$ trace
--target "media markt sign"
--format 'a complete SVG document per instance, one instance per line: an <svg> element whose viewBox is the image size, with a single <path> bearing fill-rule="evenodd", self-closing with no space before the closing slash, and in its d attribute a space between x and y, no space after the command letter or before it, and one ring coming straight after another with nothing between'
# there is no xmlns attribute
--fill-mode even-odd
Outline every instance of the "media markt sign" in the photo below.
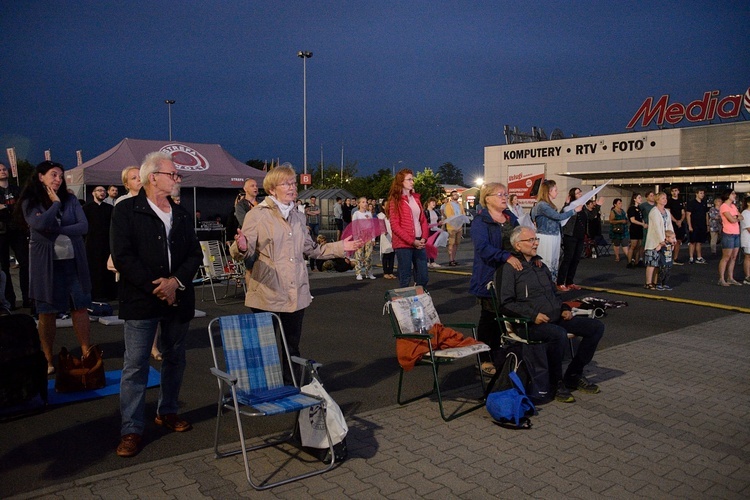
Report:
<svg viewBox="0 0 750 500"><path fill-rule="evenodd" d="M714 90L705 92L702 98L691 102L686 105L676 102L669 103L669 95L663 95L654 103L654 97L647 97L626 126L627 129L633 129L640 122L641 128L646 128L654 121L659 128L665 125L676 125L684 119L693 122L711 121L717 118L722 119L731 119L739 117L743 107L750 114L750 88L748 88L744 95L728 95L720 98L720 90Z"/></svg>

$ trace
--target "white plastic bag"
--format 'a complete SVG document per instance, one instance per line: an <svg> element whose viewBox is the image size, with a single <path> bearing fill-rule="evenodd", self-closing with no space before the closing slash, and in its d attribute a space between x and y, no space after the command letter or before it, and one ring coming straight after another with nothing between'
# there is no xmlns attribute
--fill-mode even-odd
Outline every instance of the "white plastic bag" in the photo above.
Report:
<svg viewBox="0 0 750 500"><path fill-rule="evenodd" d="M341 410L337 403L333 400L318 380L314 379L310 383L300 388L301 392L305 394L324 398L326 402L326 421L331 438L334 445L342 442L348 432L348 428ZM301 411L298 418L300 431L301 442L303 446L322 449L329 448L329 445L323 420L323 412L320 404Z"/></svg>

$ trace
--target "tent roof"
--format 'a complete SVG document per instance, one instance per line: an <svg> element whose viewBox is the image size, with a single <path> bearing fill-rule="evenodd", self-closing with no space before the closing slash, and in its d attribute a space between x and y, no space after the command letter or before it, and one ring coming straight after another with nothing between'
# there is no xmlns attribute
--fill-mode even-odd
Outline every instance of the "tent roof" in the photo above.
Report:
<svg viewBox="0 0 750 500"><path fill-rule="evenodd" d="M261 185L266 173L246 165L233 157L217 144L204 144L175 141L162 141L131 139L125 138L114 147L79 166L65 172L66 182L69 186L90 185L98 184L107 185L122 185L121 172L127 166L140 165L147 154L156 151L163 151L171 155L177 169L183 176L182 187L230 188L243 186L245 178L255 178Z"/></svg>

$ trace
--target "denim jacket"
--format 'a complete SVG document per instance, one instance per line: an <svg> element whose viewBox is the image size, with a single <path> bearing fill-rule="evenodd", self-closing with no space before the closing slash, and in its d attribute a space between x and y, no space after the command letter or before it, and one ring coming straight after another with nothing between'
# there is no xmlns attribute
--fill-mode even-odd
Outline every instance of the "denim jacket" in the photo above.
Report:
<svg viewBox="0 0 750 500"><path fill-rule="evenodd" d="M576 214L572 209L562 213L557 212L554 208L544 201L540 201L532 208L531 217L537 227L537 233L547 235L561 235L561 230L560 221L564 220Z"/></svg>

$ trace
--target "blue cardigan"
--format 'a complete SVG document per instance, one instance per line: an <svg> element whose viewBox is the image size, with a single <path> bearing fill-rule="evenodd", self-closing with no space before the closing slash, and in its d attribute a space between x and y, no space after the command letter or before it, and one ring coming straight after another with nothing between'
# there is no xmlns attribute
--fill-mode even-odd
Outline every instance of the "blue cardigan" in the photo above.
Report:
<svg viewBox="0 0 750 500"><path fill-rule="evenodd" d="M91 283L83 236L88 232L88 223L78 199L72 195L68 195L65 203L55 202L47 209L40 205L31 205L28 200L24 201L22 207L24 217L30 229L29 256L29 267L34 271L30 273L30 283L29 294L30 298L47 303L54 303L53 292L53 265L54 243L58 235L67 235L72 242L78 278L84 292L91 293Z"/></svg>
<svg viewBox="0 0 750 500"><path fill-rule="evenodd" d="M496 269L511 256L511 252L502 249L502 226L493 220L488 210L483 210L473 221L471 225L471 235L474 248L474 256L472 274L470 281L470 293L481 298L491 298L490 292L486 288L488 283L493 280ZM503 211L513 227L518 225L518 219L509 209Z"/></svg>

